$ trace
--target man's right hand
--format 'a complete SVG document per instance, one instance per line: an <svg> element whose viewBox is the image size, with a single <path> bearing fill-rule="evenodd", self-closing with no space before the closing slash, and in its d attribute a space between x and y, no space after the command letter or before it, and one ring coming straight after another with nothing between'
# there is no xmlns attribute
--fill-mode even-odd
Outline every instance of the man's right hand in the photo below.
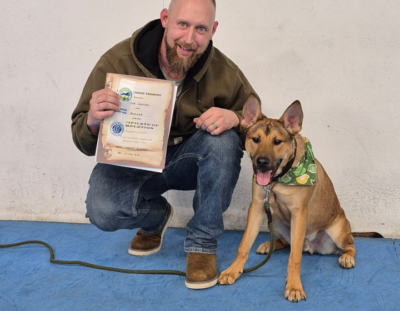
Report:
<svg viewBox="0 0 400 311"><path fill-rule="evenodd" d="M120 109L120 98L119 94L111 90L107 89L103 89L93 93L90 102L90 109L88 113L87 121L87 125L90 132L94 134L98 134L101 121L105 118L110 116Z"/></svg>

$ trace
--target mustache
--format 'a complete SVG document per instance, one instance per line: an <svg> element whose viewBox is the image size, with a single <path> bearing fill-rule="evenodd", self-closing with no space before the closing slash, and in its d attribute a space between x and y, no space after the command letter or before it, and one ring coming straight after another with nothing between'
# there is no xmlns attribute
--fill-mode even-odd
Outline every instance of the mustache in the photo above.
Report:
<svg viewBox="0 0 400 311"><path fill-rule="evenodd" d="M175 44L175 46L179 45L181 47L185 49L191 50L193 51L197 51L198 47L198 45L196 43L188 44L186 42L182 41L176 41Z"/></svg>

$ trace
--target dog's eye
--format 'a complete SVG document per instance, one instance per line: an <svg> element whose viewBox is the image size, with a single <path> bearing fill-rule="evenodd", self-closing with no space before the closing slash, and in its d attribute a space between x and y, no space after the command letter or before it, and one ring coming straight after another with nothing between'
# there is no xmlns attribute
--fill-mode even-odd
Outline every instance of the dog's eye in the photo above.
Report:
<svg viewBox="0 0 400 311"><path fill-rule="evenodd" d="M278 139L274 139L273 143L275 144L273 145L278 145L282 143L282 141Z"/></svg>
<svg viewBox="0 0 400 311"><path fill-rule="evenodd" d="M256 137L252 138L252 139L254 143L259 143L259 139L260 141L259 137Z"/></svg>

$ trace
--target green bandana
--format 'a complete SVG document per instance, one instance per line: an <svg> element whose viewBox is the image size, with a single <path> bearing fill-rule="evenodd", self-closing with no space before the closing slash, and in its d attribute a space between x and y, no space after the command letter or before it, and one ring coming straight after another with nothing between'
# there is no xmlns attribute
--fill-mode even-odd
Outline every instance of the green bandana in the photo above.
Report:
<svg viewBox="0 0 400 311"><path fill-rule="evenodd" d="M315 185L317 182L316 169L315 158L313 153L311 144L308 139L304 137L304 139L306 146L306 151L299 164L297 168L292 168L286 175L279 179L279 183L286 185Z"/></svg>

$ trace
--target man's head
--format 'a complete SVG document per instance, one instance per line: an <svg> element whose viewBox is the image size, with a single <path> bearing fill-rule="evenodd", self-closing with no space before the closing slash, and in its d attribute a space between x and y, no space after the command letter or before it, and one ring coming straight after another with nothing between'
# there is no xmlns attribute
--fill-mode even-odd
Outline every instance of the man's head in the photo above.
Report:
<svg viewBox="0 0 400 311"><path fill-rule="evenodd" d="M215 0L172 0L168 9L162 10L160 16L163 27L165 28L164 39L161 45L161 55L165 55L166 58L173 71L177 73L185 73L193 66L205 51L217 28L218 24L215 20L215 10L216 12Z"/></svg>

